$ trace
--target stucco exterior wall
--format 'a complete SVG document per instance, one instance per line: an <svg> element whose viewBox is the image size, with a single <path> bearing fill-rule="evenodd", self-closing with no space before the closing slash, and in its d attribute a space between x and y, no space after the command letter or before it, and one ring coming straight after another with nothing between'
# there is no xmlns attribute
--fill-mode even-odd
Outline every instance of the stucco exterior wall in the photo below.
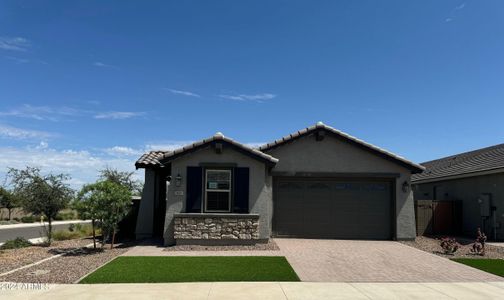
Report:
<svg viewBox="0 0 504 300"><path fill-rule="evenodd" d="M314 133L270 150L266 152L280 160L272 171L276 172L285 172L293 174L297 172L330 173L392 173L400 175L395 179L396 219L396 239L415 239L416 233L413 193L410 188L406 193L402 191L402 185L405 181L410 183L411 171L404 167L394 162L385 159L368 151L355 146L345 141L333 137L329 134L321 141L316 141Z"/></svg>
<svg viewBox="0 0 504 300"><path fill-rule="evenodd" d="M271 231L270 219L272 214L272 181L265 164L242 153L225 146L222 153L218 154L211 146L186 155L176 159L171 163L171 174L174 178L179 173L183 179L179 188L174 185L170 185L167 192L167 204L165 220L164 239L165 244L169 245L174 243L174 215L178 213L185 212L186 198L187 192L186 190L187 166L200 166L200 164L209 163L236 164L237 167L248 167L250 179L249 186L249 213L260 215L259 222L259 239L268 239L270 235Z"/></svg>
<svg viewBox="0 0 504 300"><path fill-rule="evenodd" d="M480 205L478 201L479 196L484 193L488 193L492 195L492 205L498 209L495 212L497 225L502 224L497 230L497 239L504 240L504 173L488 175L469 177L451 180L444 180L435 182L414 184L413 189L416 200L457 200L462 201L462 229L463 233L470 236L474 236L477 228L483 225L482 219L480 213ZM486 221L484 230L490 238L493 238L493 232L492 227L493 221L493 217ZM436 195L434 195L434 187L436 187Z"/></svg>
<svg viewBox="0 0 504 300"><path fill-rule="evenodd" d="M156 177L156 171L153 169L145 169L145 180L137 219L136 230L136 239L147 238L152 237L153 231L154 203L156 192L156 183L155 185Z"/></svg>

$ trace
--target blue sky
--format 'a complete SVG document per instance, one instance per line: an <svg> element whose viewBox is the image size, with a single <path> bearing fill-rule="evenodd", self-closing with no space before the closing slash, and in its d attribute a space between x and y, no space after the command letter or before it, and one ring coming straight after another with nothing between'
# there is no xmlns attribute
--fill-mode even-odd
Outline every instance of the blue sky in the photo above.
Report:
<svg viewBox="0 0 504 300"><path fill-rule="evenodd" d="M255 144L270 141L320 121L417 162L504 142L504 55L504 2L500 1L265 1L203 1L0 1L0 175L10 166L38 165L49 171L71 173L74 187L94 180L97 171L106 165L124 170L134 170L133 163L144 150L169 149L212 135L217 131L245 143Z"/></svg>

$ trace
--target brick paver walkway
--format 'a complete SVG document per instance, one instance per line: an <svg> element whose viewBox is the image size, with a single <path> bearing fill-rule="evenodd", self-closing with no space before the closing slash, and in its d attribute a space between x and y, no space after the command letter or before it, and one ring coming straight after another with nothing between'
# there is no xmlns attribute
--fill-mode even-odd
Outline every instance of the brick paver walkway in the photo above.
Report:
<svg viewBox="0 0 504 300"><path fill-rule="evenodd" d="M449 260L393 241L361 241L339 240L291 239L274 239L302 281L329 282L447 282L490 281L503 281L504 278L499 277Z"/></svg>

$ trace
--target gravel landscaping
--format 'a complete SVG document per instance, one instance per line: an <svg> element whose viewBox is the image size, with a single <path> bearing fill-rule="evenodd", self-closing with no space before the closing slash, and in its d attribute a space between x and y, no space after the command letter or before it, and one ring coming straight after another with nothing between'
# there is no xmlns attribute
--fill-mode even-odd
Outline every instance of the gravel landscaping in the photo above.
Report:
<svg viewBox="0 0 504 300"><path fill-rule="evenodd" d="M82 277L89 273L121 254L128 250L128 244L117 245L114 249L99 249L95 250L91 248L87 248L73 249L73 251L67 253L62 256L31 267L26 269L21 270L5 276L0 276L0 281L32 283L74 283Z"/></svg>
<svg viewBox="0 0 504 300"><path fill-rule="evenodd" d="M472 247L473 241L468 239L462 238L457 238L457 242L461 245L455 254L451 255L444 254L442 249L439 244L439 240L429 237L420 236L413 241L400 241L404 244L415 248L447 258L468 258L479 259L483 258L494 259L504 259L504 247L495 246L487 244L485 245L486 252L485 256L476 255L470 252Z"/></svg>
<svg viewBox="0 0 504 300"><path fill-rule="evenodd" d="M83 247L93 242L89 239L75 239L77 240L57 241L53 242L51 246L47 247L36 245L25 248L4 250L0 250L0 274L4 273L11 270L36 262L54 255L58 252L65 251L71 249Z"/></svg>
<svg viewBox="0 0 504 300"><path fill-rule="evenodd" d="M212 246L190 245L178 245L167 247L162 251L249 251L253 250L274 251L280 250L276 243L271 239L266 243L259 243L252 245L239 245L217 246Z"/></svg>

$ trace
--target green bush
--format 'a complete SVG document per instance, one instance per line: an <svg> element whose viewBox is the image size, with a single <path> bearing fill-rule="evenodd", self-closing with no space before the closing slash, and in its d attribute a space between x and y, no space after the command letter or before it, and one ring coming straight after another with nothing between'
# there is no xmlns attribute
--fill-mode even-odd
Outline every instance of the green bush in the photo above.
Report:
<svg viewBox="0 0 504 300"><path fill-rule="evenodd" d="M29 216L25 216L21 217L20 221L23 223L33 223L38 221L36 216L31 215Z"/></svg>
<svg viewBox="0 0 504 300"><path fill-rule="evenodd" d="M16 249L21 248L28 247L32 245L29 241L24 238L20 237L18 237L13 240L9 240L7 241L1 246L0 247L1 250L12 249Z"/></svg>
<svg viewBox="0 0 504 300"><path fill-rule="evenodd" d="M72 220L76 219L76 215L74 211L69 211L67 212L62 212L58 213L54 219L59 221Z"/></svg>
<svg viewBox="0 0 504 300"><path fill-rule="evenodd" d="M53 239L57 241L68 240L73 239L77 239L81 237L81 233L79 232L72 231L66 230L58 230L53 232Z"/></svg>
<svg viewBox="0 0 504 300"><path fill-rule="evenodd" d="M18 224L19 222L14 220L10 221L6 220L2 220L1 222L0 220L0 225L7 225L14 224Z"/></svg>

